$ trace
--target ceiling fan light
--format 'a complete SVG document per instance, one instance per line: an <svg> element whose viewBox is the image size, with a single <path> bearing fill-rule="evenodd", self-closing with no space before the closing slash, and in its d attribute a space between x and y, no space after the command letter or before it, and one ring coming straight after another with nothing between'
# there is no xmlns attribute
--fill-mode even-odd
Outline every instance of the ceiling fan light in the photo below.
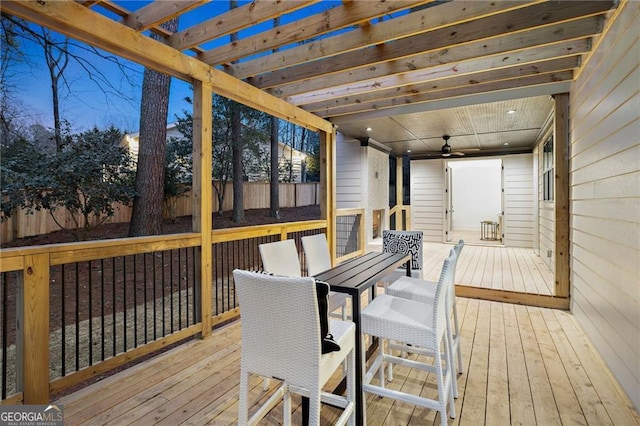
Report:
<svg viewBox="0 0 640 426"><path fill-rule="evenodd" d="M446 143L442 147L442 155L450 155L451 151L451 146Z"/></svg>

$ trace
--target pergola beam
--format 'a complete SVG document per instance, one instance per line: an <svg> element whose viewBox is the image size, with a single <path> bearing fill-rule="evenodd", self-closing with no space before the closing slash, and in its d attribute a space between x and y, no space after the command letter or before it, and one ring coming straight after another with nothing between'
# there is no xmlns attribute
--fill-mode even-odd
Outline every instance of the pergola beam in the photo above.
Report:
<svg viewBox="0 0 640 426"><path fill-rule="evenodd" d="M134 12L129 14L124 20L124 24L138 31L142 31L163 23L183 13L209 1L210 0L183 0L179 2L170 1L162 2L153 2Z"/></svg>
<svg viewBox="0 0 640 426"><path fill-rule="evenodd" d="M344 119L357 117L361 119L367 118L365 114L369 111L383 111L387 109L402 107L440 100L467 96L475 94L484 94L488 93L532 86L539 86L566 81L571 81L573 77L573 71L561 71L559 72L544 74L535 74L529 77L522 77L455 88L453 89L420 94L410 97L397 98L384 100L370 104L367 109L356 106L347 106L330 110L329 109L317 112L322 116L329 118L339 117ZM391 113L383 115L389 116ZM393 112L397 114L397 110Z"/></svg>
<svg viewBox="0 0 640 426"><path fill-rule="evenodd" d="M251 80L256 87L266 88L285 83L320 77L327 77L339 72L345 72L362 67L375 67L385 62L404 59L430 51L445 50L464 44L485 40L487 44L492 38L501 37L508 34L523 33L538 27L569 21L587 16L605 13L612 7L612 1L600 2L596 1L584 2L561 2L538 3L518 9L441 28L397 40L380 47L376 46L362 49L356 54L348 51L344 53L327 58L301 64L260 75ZM242 77L248 74L243 72L233 72L237 76ZM237 66L246 66L246 62Z"/></svg>
<svg viewBox="0 0 640 426"><path fill-rule="evenodd" d="M414 96L424 94L432 94L438 91L463 88L471 90L474 85L505 80L516 78L575 69L580 65L580 56L571 56L563 58L540 61L530 64L520 64L486 71L486 67L482 72L451 76L447 78L439 78L422 81L417 81L413 84L400 87L395 87L368 93L309 104L304 108L313 112L322 111L324 115L331 115L332 111L351 106L360 110L370 109L386 104L385 101L392 100L396 103L409 102Z"/></svg>
<svg viewBox="0 0 640 426"><path fill-rule="evenodd" d="M462 22L482 16L490 15L512 9L526 6L529 2L517 1L507 1L489 2L481 1L479 2L453 2L439 5L437 14L433 13L434 9L428 8L364 27L354 29L346 33L308 43L260 58L232 65L230 72L240 78L258 75L275 70L325 58L357 49L379 45L395 40L419 34L449 25L455 22ZM368 12L368 2L364 2L357 5L367 6L361 12L365 17ZM262 88L266 87L260 80L256 85Z"/></svg>
<svg viewBox="0 0 640 426"><path fill-rule="evenodd" d="M299 106L349 96L354 96L408 85L408 82L417 82L457 76L490 70L495 70L518 64L522 65L538 61L580 54L588 52L591 47L590 39L583 38L557 43L543 47L531 47L509 52L500 52L491 56L476 57L470 54L467 55L473 59L457 62L454 68L449 64L438 64L413 71L392 74L378 78L365 80L360 80L356 83L337 86L289 96L283 96L280 88L270 92L289 102ZM465 47L465 52L470 52Z"/></svg>
<svg viewBox="0 0 640 426"><path fill-rule="evenodd" d="M317 2L320 0L295 0L291 1L267 0L255 1L238 7L199 24L180 31L170 36L167 43L178 50L183 50L247 28L253 25L258 24Z"/></svg>
<svg viewBox="0 0 640 426"><path fill-rule="evenodd" d="M411 7L427 3L434 0L371 0L364 2L345 2L341 5L282 26L239 40L232 44L227 44L200 55L200 59L212 65L229 63L242 57L264 52L286 45L298 42L302 35L306 38L315 37L351 26L364 24L373 19ZM240 69L257 69L263 72L268 66L265 62L271 64L270 70L283 65L290 65L282 57L298 56L290 52L296 52L312 50L315 43L310 43L297 47L287 49L285 53L274 53L265 58L244 62L244 64L230 65L230 72L240 78L246 77L248 72L239 72ZM401 32L399 27L396 31Z"/></svg>
<svg viewBox="0 0 640 426"><path fill-rule="evenodd" d="M238 102L315 131L332 132L331 123L248 84L162 43L158 42L70 0L50 2L9 0L2 3L3 12L15 15L119 56L155 70L189 82L199 81L210 84L214 92Z"/></svg>

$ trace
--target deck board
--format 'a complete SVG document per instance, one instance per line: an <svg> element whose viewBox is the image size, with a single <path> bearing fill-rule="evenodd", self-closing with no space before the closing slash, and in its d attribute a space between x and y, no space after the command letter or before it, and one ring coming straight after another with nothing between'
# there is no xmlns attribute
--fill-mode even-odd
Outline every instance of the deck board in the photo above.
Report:
<svg viewBox="0 0 640 426"><path fill-rule="evenodd" d="M464 372L457 378L460 397L455 401L457 418L447 420L450 425L481 425L510 424L549 425L553 424L640 425L640 417L569 312L458 297ZM161 425L237 425L240 357L241 320L217 329L208 339L191 341L55 401L64 405L65 425ZM463 250L455 281L470 285L509 286L525 289L525 280L535 281L536 287L547 278L528 250L470 245ZM368 425L438 425L441 417L433 411L369 394L366 399ZM409 389L425 396L434 396L436 387L433 375L396 365L393 380L388 386L395 389ZM452 245L425 244L425 279L436 279L442 262ZM263 391L262 380L253 377L250 383L252 399L265 400L276 385L273 380L269 391ZM331 407L322 407L322 425L331 425L340 411ZM282 407L281 403L261 424L276 425L281 423ZM292 404L295 409L292 419L294 424L301 424L300 397L294 396ZM332 386L340 378L333 377Z"/></svg>
<svg viewBox="0 0 640 426"><path fill-rule="evenodd" d="M516 247L506 247L495 244L471 243L465 245L457 265L455 281L457 285L470 286L498 290L506 290L553 296L555 287L553 274L533 249ZM437 281L443 262L453 247L453 243L443 243L425 242L423 248L423 276L426 280ZM375 251L381 251L381 242L375 242L369 245L369 249Z"/></svg>

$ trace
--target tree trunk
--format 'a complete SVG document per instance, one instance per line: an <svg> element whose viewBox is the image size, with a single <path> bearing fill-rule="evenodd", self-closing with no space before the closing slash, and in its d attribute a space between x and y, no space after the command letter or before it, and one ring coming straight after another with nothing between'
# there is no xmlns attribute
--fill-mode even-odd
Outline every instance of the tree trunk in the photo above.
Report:
<svg viewBox="0 0 640 426"><path fill-rule="evenodd" d="M145 68L143 79L140 120L139 150L135 185L136 195L134 199L129 231L129 236L158 235L162 233L163 206L164 194L164 173L166 134L169 92L171 79L168 75ZM178 22L175 18L162 25L171 32L176 32Z"/></svg>
<svg viewBox="0 0 640 426"><path fill-rule="evenodd" d="M279 180L278 147L279 125L279 119L273 116L271 118L271 130L270 141L271 145L270 166L270 211L269 216L278 219L280 218L279 211ZM276 17L273 21L273 27L275 28L280 26L280 18ZM272 51L277 52L277 48Z"/></svg>
<svg viewBox="0 0 640 426"><path fill-rule="evenodd" d="M243 202L243 183L244 179L243 166L243 142L240 136L241 124L240 104L235 103L231 111L232 117L231 129L232 147L233 184L233 205L232 220L236 223L240 223L245 221L244 207Z"/></svg>
<svg viewBox="0 0 640 426"><path fill-rule="evenodd" d="M59 87L60 77L62 77L68 63L69 55L67 49L58 49L58 56L54 50L54 45L50 33L43 29L42 36L42 45L51 83L54 126L54 136L57 152L62 151L62 135L61 120L59 106ZM66 40L63 45L66 46Z"/></svg>
<svg viewBox="0 0 640 426"><path fill-rule="evenodd" d="M240 223L245 221L243 198L244 197L243 190L244 173L243 170L243 141L241 137L241 116L240 105L233 101L231 112L231 127L233 182L233 203L232 220L236 223ZM232 45L238 38L238 33L229 34ZM237 7L237 0L230 0L230 10Z"/></svg>
<svg viewBox="0 0 640 426"><path fill-rule="evenodd" d="M270 171L270 217L279 219L279 180L278 157L278 137L279 123L278 118L271 116L271 142Z"/></svg>

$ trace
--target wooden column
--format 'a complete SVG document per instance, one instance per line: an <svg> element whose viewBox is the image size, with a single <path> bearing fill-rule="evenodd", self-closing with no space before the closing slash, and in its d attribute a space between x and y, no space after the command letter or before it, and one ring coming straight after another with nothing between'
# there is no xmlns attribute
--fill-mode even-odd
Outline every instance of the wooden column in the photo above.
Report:
<svg viewBox="0 0 640 426"><path fill-rule="evenodd" d="M210 335L212 323L212 234L212 86L197 80L194 84L193 121L193 208L192 225L193 231L201 233L200 266L199 270L200 294L200 317L202 324L202 337Z"/></svg>
<svg viewBox="0 0 640 426"><path fill-rule="evenodd" d="M570 230L570 214L569 209L570 205L569 192L569 130L568 126L569 114L569 93L554 95L555 101L554 142L554 184L555 192L554 196L555 206L555 295L561 297L570 297L570 258L569 254Z"/></svg>
<svg viewBox="0 0 640 426"><path fill-rule="evenodd" d="M336 203L335 199L336 187L335 179L336 167L335 157L336 149L336 130L334 127L331 132L320 130L320 167L321 171L320 176L321 198L321 217L327 221L327 237L331 255L332 264L336 265L336 231L335 227L336 221Z"/></svg>
<svg viewBox="0 0 640 426"><path fill-rule="evenodd" d="M22 382L23 386L24 404L33 404L40 405L49 403L49 285L50 279L49 258L48 254L38 254L25 256L23 279L22 329L23 343Z"/></svg>
<svg viewBox="0 0 640 426"><path fill-rule="evenodd" d="M403 163L403 156L396 156L396 183L395 187L396 193L396 206L403 206ZM405 226L404 220L405 216L404 213L404 209L396 208L396 215L395 230L407 230L409 226L408 222Z"/></svg>
<svg viewBox="0 0 640 426"><path fill-rule="evenodd" d="M403 183L404 185L403 178L403 156L397 156L396 159L396 205L403 205Z"/></svg>

